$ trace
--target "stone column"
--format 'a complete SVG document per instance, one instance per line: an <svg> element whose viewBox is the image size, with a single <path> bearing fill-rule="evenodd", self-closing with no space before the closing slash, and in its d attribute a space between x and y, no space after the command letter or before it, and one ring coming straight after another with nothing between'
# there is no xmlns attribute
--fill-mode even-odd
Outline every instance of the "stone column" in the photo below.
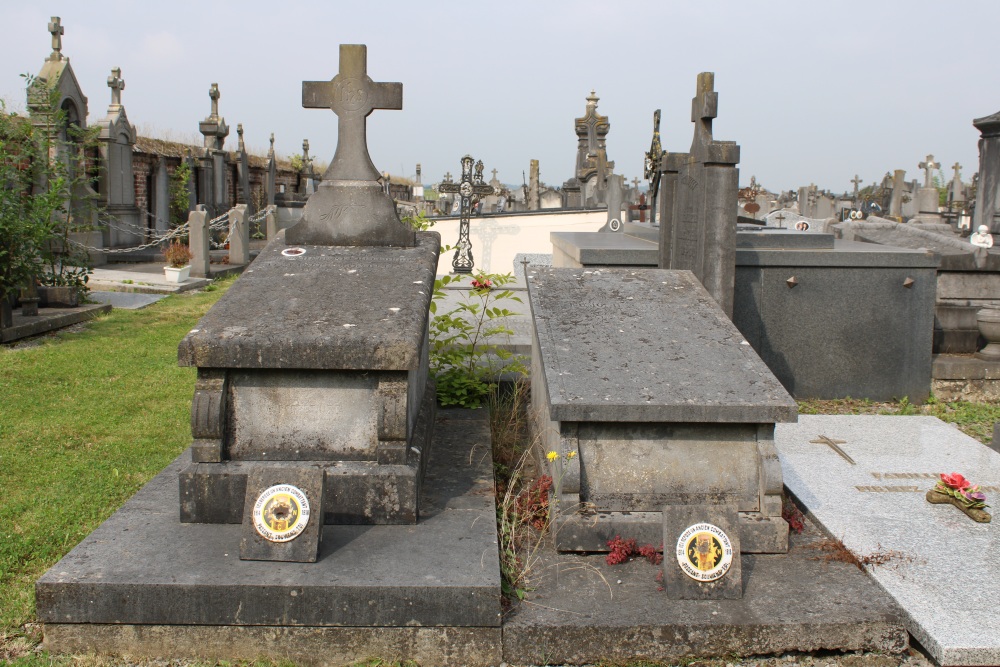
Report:
<svg viewBox="0 0 1000 667"><path fill-rule="evenodd" d="M972 229L976 230L981 225L986 225L994 235L1000 232L1000 161L1000 111L995 114L974 120L973 124L982 133L979 143L980 169Z"/></svg>
<svg viewBox="0 0 1000 667"><path fill-rule="evenodd" d="M527 206L529 211L539 210L540 205L539 178L539 161L533 158L530 162L529 185L529 189Z"/></svg>
<svg viewBox="0 0 1000 667"><path fill-rule="evenodd" d="M234 265L245 265L249 263L249 227L247 217L247 206L242 204L234 207L229 211L229 264Z"/></svg>
<svg viewBox="0 0 1000 667"><path fill-rule="evenodd" d="M273 204L268 206L266 213L265 220L266 237L268 241L272 240L278 232L276 212L276 208Z"/></svg>
<svg viewBox="0 0 1000 667"><path fill-rule="evenodd" d="M207 212L205 206L199 204L188 214L189 236L189 243L192 254L191 267L191 277L210 278L209 235Z"/></svg>
<svg viewBox="0 0 1000 667"><path fill-rule="evenodd" d="M169 176L165 158L160 156L156 168L154 182L155 192L153 197L155 209L155 224L157 232L162 232L167 231L170 227L170 197Z"/></svg>
<svg viewBox="0 0 1000 667"><path fill-rule="evenodd" d="M898 218L902 218L902 200L905 174L905 170L894 170L893 185L889 209L889 215Z"/></svg>

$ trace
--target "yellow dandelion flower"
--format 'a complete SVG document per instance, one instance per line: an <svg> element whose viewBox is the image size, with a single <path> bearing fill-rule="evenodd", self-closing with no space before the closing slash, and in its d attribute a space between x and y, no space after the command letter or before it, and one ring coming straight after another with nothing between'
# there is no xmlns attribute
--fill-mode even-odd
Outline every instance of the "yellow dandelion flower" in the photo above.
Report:
<svg viewBox="0 0 1000 667"><path fill-rule="evenodd" d="M576 451L572 451L567 454L567 459L572 459L576 457L577 456L577 452Z"/></svg>
<svg viewBox="0 0 1000 667"><path fill-rule="evenodd" d="M559 454L555 451L549 451L546 456L549 461L553 461L558 458L559 458Z"/></svg>

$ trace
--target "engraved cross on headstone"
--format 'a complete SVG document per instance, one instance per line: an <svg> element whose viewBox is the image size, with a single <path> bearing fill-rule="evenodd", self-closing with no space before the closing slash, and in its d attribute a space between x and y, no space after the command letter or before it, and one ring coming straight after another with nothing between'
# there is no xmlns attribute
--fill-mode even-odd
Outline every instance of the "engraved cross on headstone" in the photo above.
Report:
<svg viewBox="0 0 1000 667"><path fill-rule="evenodd" d="M474 159L469 155L462 157L462 176L459 183L443 182L438 187L438 191L442 193L455 193L460 195L461 200L459 237L452 263L454 273L471 273L474 266L474 261L471 250L471 241L469 237L469 226L472 207L481 195L495 194L495 188L491 185L482 183L482 161L476 165L478 180L473 178L473 167Z"/></svg>
<svg viewBox="0 0 1000 667"><path fill-rule="evenodd" d="M718 93L714 91L714 72L703 72L698 75L696 93L692 101L692 110L691 119L695 124L695 131L691 149L691 153L696 153L697 147L709 145L713 140L712 123L718 112Z"/></svg>
<svg viewBox="0 0 1000 667"><path fill-rule="evenodd" d="M786 218L787 217L782 214L784 213L779 213L775 218L778 222L779 223L779 227L783 229L784 227L783 222Z"/></svg>
<svg viewBox="0 0 1000 667"><path fill-rule="evenodd" d="M324 176L324 180L348 180L377 181L380 175L372 162L368 150L366 138L366 117L375 109L402 110L402 83L375 83L367 74L367 47L363 45L340 45L340 72L330 81L317 82L309 81L303 82L302 92L303 108L330 108L338 117L338 142L333 161Z"/></svg>
<svg viewBox="0 0 1000 667"><path fill-rule="evenodd" d="M838 445L842 444L846 444L846 441L833 439L825 435L821 435L815 440L811 440L810 443L815 444L822 444L826 445L852 465L857 463Z"/></svg>
<svg viewBox="0 0 1000 667"><path fill-rule="evenodd" d="M927 188L933 187L932 180L932 171L940 168L940 164L934 161L933 155L928 155L925 161L919 163L918 168L925 170L925 182L924 187Z"/></svg>
<svg viewBox="0 0 1000 667"><path fill-rule="evenodd" d="M108 77L107 84L111 90L111 106L121 106L121 93L125 87L125 83L121 76L121 68L115 68L111 70L111 76Z"/></svg>
<svg viewBox="0 0 1000 667"><path fill-rule="evenodd" d="M61 18L54 15L48 25L48 30L52 36L52 53L48 60L58 60L62 59L61 52L61 37L64 33L64 28L61 24Z"/></svg>

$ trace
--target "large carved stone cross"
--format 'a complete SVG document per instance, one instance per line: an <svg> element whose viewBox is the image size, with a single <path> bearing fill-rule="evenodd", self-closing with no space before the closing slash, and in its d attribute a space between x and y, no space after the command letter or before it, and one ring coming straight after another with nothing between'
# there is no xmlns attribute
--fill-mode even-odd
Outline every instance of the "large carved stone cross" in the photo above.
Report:
<svg viewBox="0 0 1000 667"><path fill-rule="evenodd" d="M61 24L61 19L57 16L53 16L48 26L48 29L52 36L52 47L53 51L49 59L52 60L59 60L62 58L61 53L61 37L64 33L64 28Z"/></svg>
<svg viewBox="0 0 1000 667"><path fill-rule="evenodd" d="M940 164L934 161L933 155L928 155L925 161L919 163L918 168L925 170L925 180L924 187L927 188L933 187L932 180L932 176L933 170L940 168Z"/></svg>
<svg viewBox="0 0 1000 667"><path fill-rule="evenodd" d="M714 91L714 72L703 72L698 75L697 82L696 95L692 100L692 110L691 119L695 124L695 131L691 151L696 154L696 147L709 145L713 140L713 119L718 115L718 93Z"/></svg>
<svg viewBox="0 0 1000 667"><path fill-rule="evenodd" d="M854 196L856 200L859 192L859 187L863 180L856 174L854 178L850 180L854 185Z"/></svg>
<svg viewBox="0 0 1000 667"><path fill-rule="evenodd" d="M371 160L366 142L366 117L375 109L402 110L402 83L375 83L367 74L367 47L363 45L340 45L340 71L332 80L320 82L310 81L303 82L302 90L303 108L330 108L338 117L338 143L332 163L324 175L324 180L348 180L377 181L380 175Z"/></svg>
<svg viewBox="0 0 1000 667"><path fill-rule="evenodd" d="M211 111L210 118L218 118L219 104L218 104L221 94L217 83L212 83L210 89L209 94L211 101Z"/></svg>
<svg viewBox="0 0 1000 667"><path fill-rule="evenodd" d="M111 106L121 106L121 93L125 87L125 83L121 76L121 68L115 68L111 70L111 76L108 77L107 84L111 90Z"/></svg>

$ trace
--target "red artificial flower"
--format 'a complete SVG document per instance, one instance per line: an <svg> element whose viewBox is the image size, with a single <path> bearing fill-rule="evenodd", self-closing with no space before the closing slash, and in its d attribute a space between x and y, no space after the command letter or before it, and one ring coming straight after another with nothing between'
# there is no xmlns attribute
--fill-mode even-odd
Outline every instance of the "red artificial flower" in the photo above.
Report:
<svg viewBox="0 0 1000 667"><path fill-rule="evenodd" d="M477 278L472 280L471 285L474 289L491 289L491 282L484 278L481 280Z"/></svg>
<svg viewBox="0 0 1000 667"><path fill-rule="evenodd" d="M944 473L940 475L941 479L949 488L961 491L971 486L971 483L967 480L960 473L954 472L949 475Z"/></svg>

